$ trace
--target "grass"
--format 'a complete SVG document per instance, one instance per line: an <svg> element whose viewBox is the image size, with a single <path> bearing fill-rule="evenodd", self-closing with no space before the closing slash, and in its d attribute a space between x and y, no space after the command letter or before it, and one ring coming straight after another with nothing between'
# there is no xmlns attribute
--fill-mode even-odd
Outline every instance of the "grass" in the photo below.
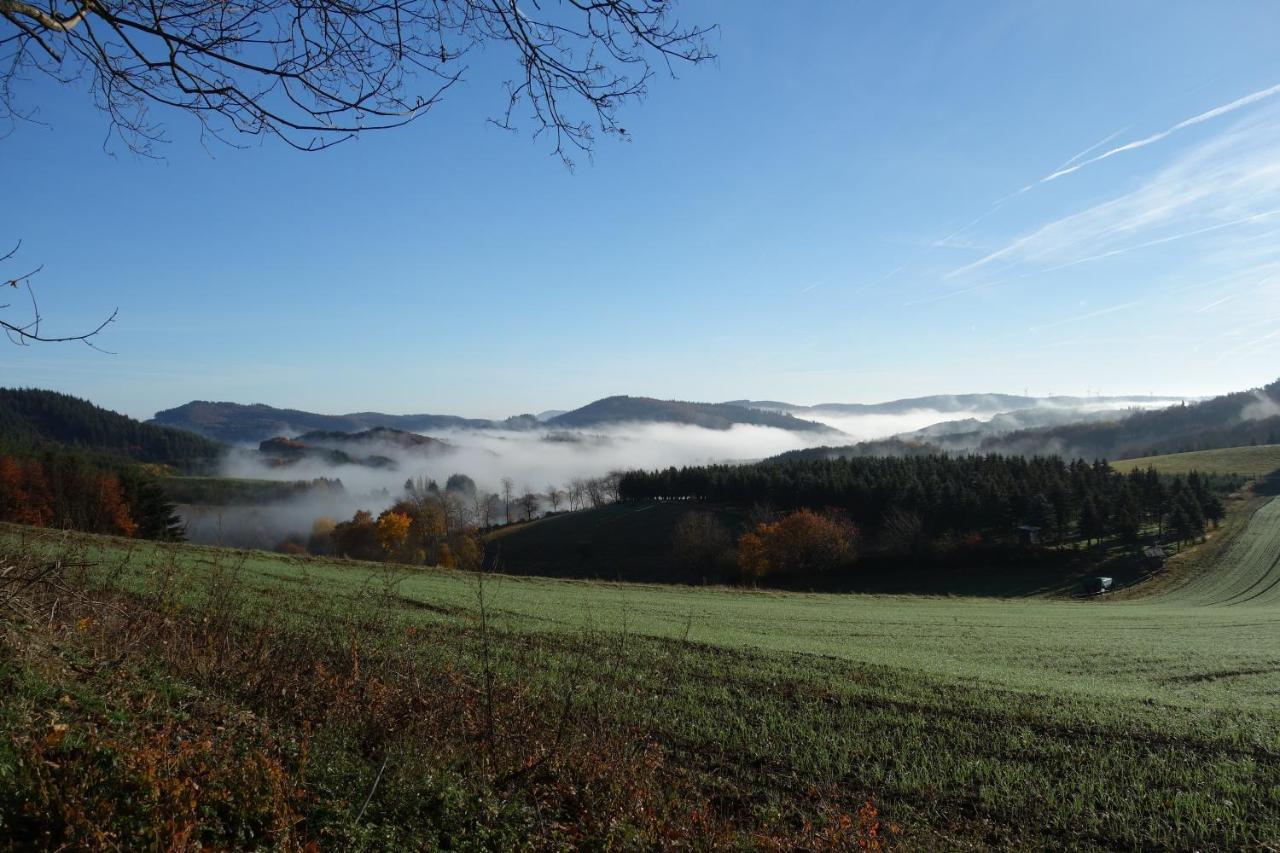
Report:
<svg viewBox="0 0 1280 853"><path fill-rule="evenodd" d="M1261 477L1280 469L1280 445L1273 444L1186 452L1115 461L1111 464L1118 470L1127 472L1133 468L1153 467L1162 474L1175 475L1185 475L1193 471L1210 474L1238 474L1250 477Z"/></svg>
<svg viewBox="0 0 1280 853"><path fill-rule="evenodd" d="M269 827L295 820L321 842L374 846L389 837L398 845L504 847L520 836L539 846L825 846L814 834L850 830L842 842L898 843L910 848L1236 849L1280 843L1280 595L1271 583L1280 577L1280 501L1272 501L1212 542L1214 565L1171 570L1169 585L1144 596L1085 601L811 594L510 577L487 578L431 569L398 573L367 564L75 536L57 540L12 527L4 535L14 552L75 552L96 565L94 589L119 588L154 612L167 599L185 619L221 611L211 590L233 577L241 622L293 636L269 661L244 654L201 669L206 640L177 657L161 645L129 662L126 695L168 695L187 721L252 713L270 735L253 741L257 764L240 805L196 825ZM451 741L449 735L408 734L387 743L388 721L308 720L326 766L299 771L300 721L285 709L314 700L317 649L326 672L347 671L356 635L381 688L422 706L424 719L450 719L448 671L467 682L471 697L496 689L500 732L523 720L520 736ZM23 700L3 703L11 729L40 742L67 682L117 714L173 718L157 699L144 714L115 694L28 651L3 658ZM507 768L547 759L551 775L500 784L491 769L460 757L478 753ZM301 798L270 796L270 768L307 790ZM362 821L355 814L387 754L395 756ZM299 698L284 705L270 697L291 669L306 677L287 682ZM695 816L704 823L696 836L663 837ZM593 821L563 790L591 793ZM215 769L224 759L215 752L199 759ZM411 676L436 687L415 694ZM555 708L575 707L571 725Z"/></svg>

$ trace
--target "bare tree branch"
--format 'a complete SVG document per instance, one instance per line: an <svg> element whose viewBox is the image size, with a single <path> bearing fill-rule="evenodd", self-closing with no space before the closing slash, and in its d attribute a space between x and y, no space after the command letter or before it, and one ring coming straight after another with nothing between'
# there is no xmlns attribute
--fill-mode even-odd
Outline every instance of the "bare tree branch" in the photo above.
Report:
<svg viewBox="0 0 1280 853"><path fill-rule="evenodd" d="M0 329L12 343L22 346L38 343L80 342L101 352L109 352L97 346L93 339L115 320L119 310L113 310L109 316L90 331L72 335L48 335L42 329L43 319L31 280L43 267L38 267L21 275L0 280L0 287L6 287L12 290L25 290L29 303L30 313L29 318L23 321L12 321L0 316ZM13 259L22 245L20 240L15 247L0 257L0 263ZM0 304L0 311L6 311L12 307L11 303Z"/></svg>
<svg viewBox="0 0 1280 853"><path fill-rule="evenodd" d="M506 83L507 95L494 124L513 129L522 114L535 136L549 135L556 153L569 165L571 150L590 152L598 133L626 136L616 117L619 104L644 95L656 61L671 74L676 63L696 64L712 57L705 40L712 28L682 25L670 18L674 0L571 0L522 6L515 0L0 0L0 118L17 119L29 114L18 104L16 83L35 71L65 82L89 80L98 107L108 115L112 132L136 152L150 155L162 137L148 110L156 104L194 116L207 136L233 144L242 136L274 136L301 150L321 150L363 131L401 126L424 115L464 76L467 57L478 48L497 48L512 57L518 72Z"/></svg>

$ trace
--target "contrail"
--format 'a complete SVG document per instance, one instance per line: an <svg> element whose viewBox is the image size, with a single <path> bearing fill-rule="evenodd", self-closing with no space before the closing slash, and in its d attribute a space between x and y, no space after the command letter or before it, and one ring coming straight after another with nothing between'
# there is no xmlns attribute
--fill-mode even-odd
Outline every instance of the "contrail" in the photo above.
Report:
<svg viewBox="0 0 1280 853"><path fill-rule="evenodd" d="M1041 179L1038 183L1043 184L1072 173L1080 169L1121 153L1141 148L1159 141L1182 129L1213 119L1280 93L1280 84L1245 96L1182 121L1163 131L1109 150L1092 158L1061 168Z"/></svg>
<svg viewBox="0 0 1280 853"><path fill-rule="evenodd" d="M1110 134L1104 138L1076 154L1060 165L1055 171L1059 171L1073 165L1098 148L1114 139L1130 127L1132 125L1128 125Z"/></svg>
<svg viewBox="0 0 1280 853"><path fill-rule="evenodd" d="M1163 244L1265 219L1280 214L1280 208L1278 208L1218 224L1150 240L1071 261L1046 268L1040 272L1047 273L1149 247Z"/></svg>

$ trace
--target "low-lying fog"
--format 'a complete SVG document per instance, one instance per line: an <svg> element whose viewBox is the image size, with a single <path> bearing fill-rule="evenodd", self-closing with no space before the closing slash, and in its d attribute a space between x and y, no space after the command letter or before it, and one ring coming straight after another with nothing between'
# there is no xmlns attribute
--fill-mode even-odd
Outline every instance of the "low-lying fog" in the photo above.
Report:
<svg viewBox="0 0 1280 853"><path fill-rule="evenodd" d="M451 448L429 454L388 444L361 450L389 457L397 463L393 469L331 464L315 459L303 459L288 465L267 465L255 451L234 451L223 461L221 474L228 477L290 481L324 478L341 480L342 490L323 490L265 506L180 506L192 541L270 549L291 533L305 537L318 517L344 520L361 508L377 513L397 500L407 478L430 478L443 487L448 476L457 473L471 477L480 491L500 493L504 477L512 480L517 496L528 490L545 496L552 486L563 490L573 479L599 477L613 470L753 461L795 449L824 445L844 445L901 434L939 423L962 419L988 420L999 411L944 412L924 409L905 413L851 415L823 410L805 410L797 415L838 428L845 435L796 432L768 427L737 425L725 431L675 424L620 424L574 431L447 430L430 433ZM1098 409L1090 404L1075 408L1081 416ZM1135 408L1135 403L1111 404L1108 409Z"/></svg>

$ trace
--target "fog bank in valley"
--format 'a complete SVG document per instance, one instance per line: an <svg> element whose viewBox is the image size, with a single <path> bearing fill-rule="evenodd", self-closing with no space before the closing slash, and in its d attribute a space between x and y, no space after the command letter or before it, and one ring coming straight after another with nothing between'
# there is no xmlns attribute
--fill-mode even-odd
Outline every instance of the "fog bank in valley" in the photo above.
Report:
<svg viewBox="0 0 1280 853"><path fill-rule="evenodd" d="M302 458L288 465L270 464L259 452L234 450L223 461L220 473L227 477L289 481L324 479L341 481L342 489L318 489L284 501L255 506L180 506L193 541L248 547L272 548L289 534L306 536L320 516L342 521L361 508L376 514L399 498L407 478L425 478L443 486L451 474L466 474L481 491L501 493L503 479L510 478L518 496L528 490L543 496L553 487L564 490L571 480L603 476L609 471L716 463L743 463L806 447L851 444L912 432L932 425L965 419L990 420L999 411L940 411L924 409L892 414L849 414L815 408L802 415L841 430L844 435L790 431L773 427L738 425L722 430L667 423L625 423L580 430L446 430L429 433L447 447L409 448L386 442L361 451L386 457L395 463L388 467L330 463L322 458ZM1108 410L1124 408L1113 403Z"/></svg>

